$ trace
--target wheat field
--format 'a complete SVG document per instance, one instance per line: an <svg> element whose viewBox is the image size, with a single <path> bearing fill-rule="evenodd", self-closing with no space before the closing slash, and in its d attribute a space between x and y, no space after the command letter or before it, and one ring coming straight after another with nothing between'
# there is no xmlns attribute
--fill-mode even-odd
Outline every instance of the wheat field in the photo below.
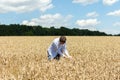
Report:
<svg viewBox="0 0 120 80"><path fill-rule="evenodd" d="M15 36L13 37L0 37L0 80L120 80L120 37L88 37L82 36L84 37L74 36L67 36L67 48L69 52L69 54L74 58L72 59L66 59L62 58L58 61L54 60L52 61L48 61L47 59L47 55L46 51L50 44L54 38L59 37L57 36L42 36L44 37L36 36L23 36L19 37Z"/></svg>

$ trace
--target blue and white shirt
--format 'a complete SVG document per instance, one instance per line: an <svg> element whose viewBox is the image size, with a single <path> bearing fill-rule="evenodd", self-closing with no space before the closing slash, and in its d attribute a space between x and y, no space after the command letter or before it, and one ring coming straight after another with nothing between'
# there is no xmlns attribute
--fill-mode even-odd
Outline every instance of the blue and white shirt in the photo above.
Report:
<svg viewBox="0 0 120 80"><path fill-rule="evenodd" d="M62 44L60 44L59 38L56 38L56 40L55 38L49 47L47 51L48 51L48 54L52 60L55 56L56 57L57 54L59 54L64 57L65 55L69 57L69 54L66 48L66 43Z"/></svg>

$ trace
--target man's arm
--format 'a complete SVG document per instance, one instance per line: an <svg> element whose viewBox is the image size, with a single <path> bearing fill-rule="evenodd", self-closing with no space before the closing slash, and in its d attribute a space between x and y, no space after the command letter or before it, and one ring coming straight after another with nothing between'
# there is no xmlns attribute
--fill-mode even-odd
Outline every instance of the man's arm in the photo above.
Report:
<svg viewBox="0 0 120 80"><path fill-rule="evenodd" d="M57 53L64 57L65 56L60 48L59 50L58 48Z"/></svg>
<svg viewBox="0 0 120 80"><path fill-rule="evenodd" d="M67 58L71 58L71 56L70 56L66 47L66 45L65 45L62 50L63 50L64 55L65 53L64 57Z"/></svg>

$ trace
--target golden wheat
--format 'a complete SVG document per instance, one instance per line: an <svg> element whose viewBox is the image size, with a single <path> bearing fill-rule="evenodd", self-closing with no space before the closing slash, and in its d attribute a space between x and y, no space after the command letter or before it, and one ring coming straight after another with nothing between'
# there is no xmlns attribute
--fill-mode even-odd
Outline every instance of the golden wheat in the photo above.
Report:
<svg viewBox="0 0 120 80"><path fill-rule="evenodd" d="M120 80L120 37L78 37L70 36L72 37L67 37L67 46L69 53L73 56L72 60L61 58L60 62L55 60L51 61L47 61L47 55L46 51L53 39L57 37L58 36L47 37L49 36L43 37L28 37L24 36L26 37L0 37L0 80Z"/></svg>

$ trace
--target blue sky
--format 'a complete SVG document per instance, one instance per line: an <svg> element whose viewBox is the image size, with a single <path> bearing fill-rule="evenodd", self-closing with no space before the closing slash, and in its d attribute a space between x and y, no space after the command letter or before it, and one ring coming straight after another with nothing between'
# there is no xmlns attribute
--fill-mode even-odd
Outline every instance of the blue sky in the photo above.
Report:
<svg viewBox="0 0 120 80"><path fill-rule="evenodd" d="M112 34L116 34L120 33L120 0L0 0L0 24L16 24L35 25L39 25L47 27L54 26L56 27L65 26L69 28L76 28L93 30L97 30Z"/></svg>

